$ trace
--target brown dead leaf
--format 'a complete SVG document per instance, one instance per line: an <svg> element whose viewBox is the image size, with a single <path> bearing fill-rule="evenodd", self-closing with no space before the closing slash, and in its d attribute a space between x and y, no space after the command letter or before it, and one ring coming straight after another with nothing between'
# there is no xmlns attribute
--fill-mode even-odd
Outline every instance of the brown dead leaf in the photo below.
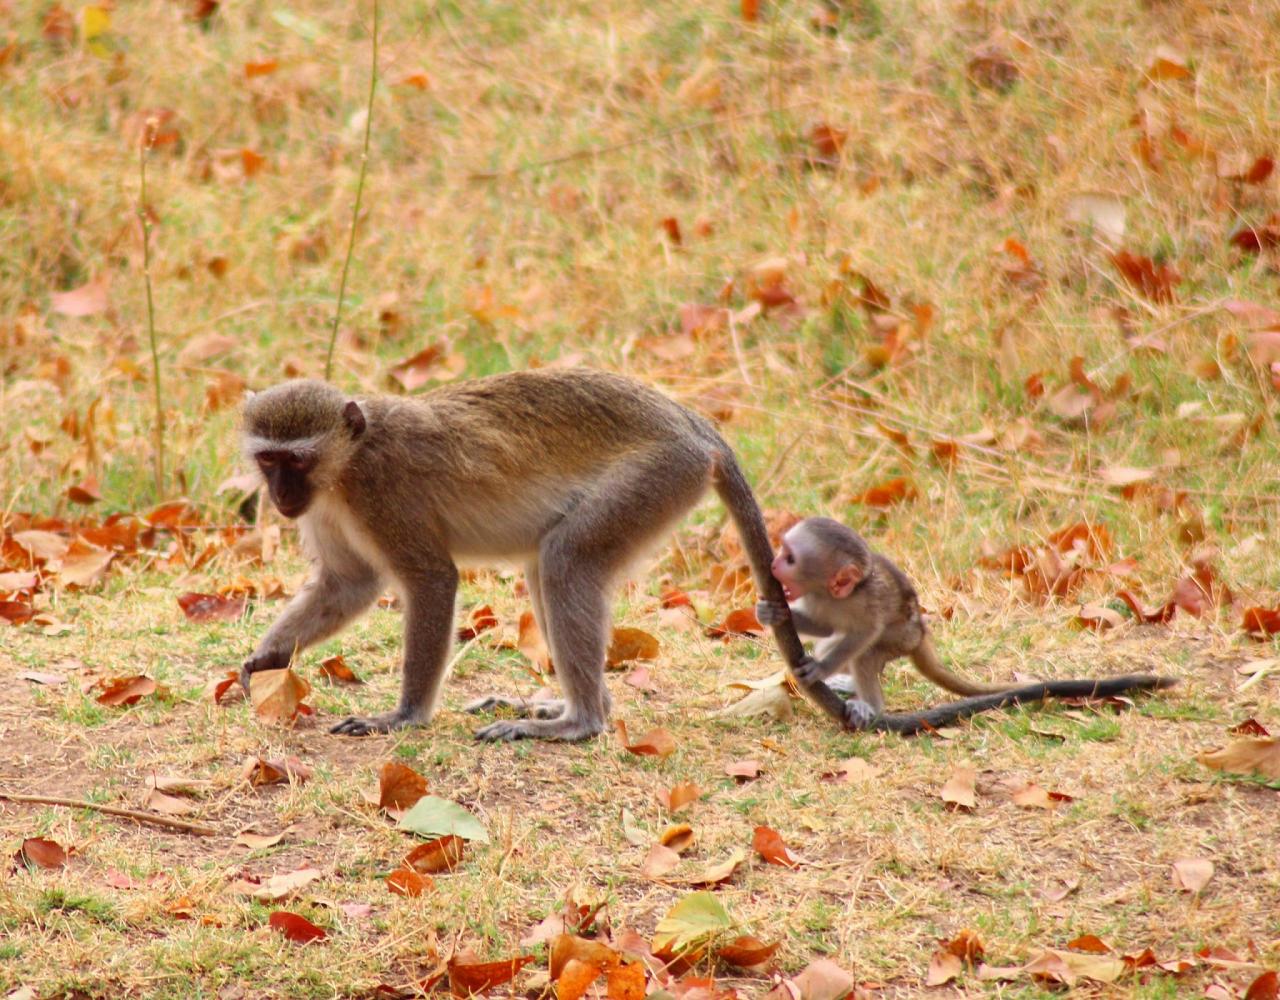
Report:
<svg viewBox="0 0 1280 1000"><path fill-rule="evenodd" d="M57 574L57 579L62 585L72 589L89 589L101 583L117 553L113 551L88 544L80 538L76 538L71 544L62 559Z"/></svg>
<svg viewBox="0 0 1280 1000"><path fill-rule="evenodd" d="M793 978L781 982L765 996L765 1000L840 1000L850 995L854 989L854 978L831 959L818 959Z"/></svg>
<svg viewBox="0 0 1280 1000"><path fill-rule="evenodd" d="M521 616L518 628L517 648L526 658L532 662L539 674L554 673L554 666L548 648L532 612L527 610Z"/></svg>
<svg viewBox="0 0 1280 1000"><path fill-rule="evenodd" d="M1175 888L1195 894L1200 893L1212 878L1215 868L1211 860L1201 858L1189 858L1176 860L1172 865L1172 880Z"/></svg>
<svg viewBox="0 0 1280 1000"><path fill-rule="evenodd" d="M692 827L686 823L679 823L670 826L664 830L658 840L661 845L681 854L690 849L696 841L696 836Z"/></svg>
<svg viewBox="0 0 1280 1000"><path fill-rule="evenodd" d="M873 766L862 758L855 757L842 760L836 766L836 770L822 773L819 779L837 784L846 783L859 783L875 780L880 774L880 769Z"/></svg>
<svg viewBox="0 0 1280 1000"><path fill-rule="evenodd" d="M233 882L230 888L233 892L252 896L261 901L277 901L297 892L319 878L321 873L318 868L306 866L293 871L274 874L263 881L257 882L241 879Z"/></svg>
<svg viewBox="0 0 1280 1000"><path fill-rule="evenodd" d="M327 938L327 932L322 928L301 916L287 911L275 911L269 915L268 923L271 928L282 934L290 941L296 944L306 944Z"/></svg>
<svg viewBox="0 0 1280 1000"><path fill-rule="evenodd" d="M741 935L717 948L717 957L729 964L739 968L751 970L769 961L779 948L780 942L767 944L750 935Z"/></svg>
<svg viewBox="0 0 1280 1000"><path fill-rule="evenodd" d="M290 668L258 671L249 676L250 696L256 716L264 722L292 722L304 707L302 703L311 690L310 684Z"/></svg>
<svg viewBox="0 0 1280 1000"><path fill-rule="evenodd" d="M480 962L465 954L450 957L447 964L447 974L450 991L455 997L464 998L481 994L511 981L523 967L534 960L533 954L498 961Z"/></svg>
<svg viewBox="0 0 1280 1000"><path fill-rule="evenodd" d="M428 780L408 766L398 762L388 762L380 769L378 806L382 809L408 810L429 791Z"/></svg>
<svg viewBox="0 0 1280 1000"><path fill-rule="evenodd" d="M1049 791L1034 783L1030 783L1010 796L1013 803L1023 808L1040 808L1050 810L1056 809L1061 803L1074 801L1072 796L1059 792Z"/></svg>
<svg viewBox="0 0 1280 1000"><path fill-rule="evenodd" d="M961 766L956 768L942 788L940 794L945 806L949 808L968 810L976 809L976 771L971 767Z"/></svg>
<svg viewBox="0 0 1280 1000"><path fill-rule="evenodd" d="M654 636L642 630L634 628L621 627L613 629L611 641L606 654L606 669L616 669L628 662L638 660L655 660L659 652L659 642Z"/></svg>
<svg viewBox="0 0 1280 1000"><path fill-rule="evenodd" d="M109 287L109 276L104 272L75 289L64 292L53 292L50 297L54 312L70 317L85 317L105 312L110 306L108 291Z"/></svg>
<svg viewBox="0 0 1280 1000"><path fill-rule="evenodd" d="M876 486L872 487L861 494L851 498L850 502L857 503L880 509L886 509L898 504L914 500L919 496L918 488L909 480L903 477L896 477Z"/></svg>
<svg viewBox="0 0 1280 1000"><path fill-rule="evenodd" d="M633 742L629 741L625 724L622 720L617 720L615 726L625 749L634 755L665 757L675 752L677 746L674 738L668 730L662 727L653 729Z"/></svg>
<svg viewBox="0 0 1280 1000"><path fill-rule="evenodd" d="M753 834L753 847L765 861L777 865L790 868L799 867L802 861L791 853L778 831L763 825L756 825Z"/></svg>
<svg viewBox="0 0 1280 1000"><path fill-rule="evenodd" d="M386 883L388 890L393 894L408 897L416 897L435 888L433 880L410 867L404 866L392 872L387 878Z"/></svg>
<svg viewBox="0 0 1280 1000"><path fill-rule="evenodd" d="M735 635L760 636L765 632L764 626L758 621L753 608L747 608L730 611L721 624L708 629L705 634L711 638L727 638Z"/></svg>
<svg viewBox="0 0 1280 1000"><path fill-rule="evenodd" d="M1091 955L1046 948L1041 954L1035 957L1022 968L1034 978L1070 986L1082 979L1105 983L1115 982L1126 970L1125 962L1118 957Z"/></svg>
<svg viewBox="0 0 1280 1000"><path fill-rule="evenodd" d="M1273 736L1269 739L1234 740L1219 750L1207 750L1196 755L1196 760L1216 771L1231 771L1245 775L1256 773L1273 781L1280 780L1280 740Z"/></svg>
<svg viewBox="0 0 1280 1000"><path fill-rule="evenodd" d="M757 759L744 759L737 761L731 762L725 766L724 773L741 783L759 778L763 768Z"/></svg>
<svg viewBox="0 0 1280 1000"><path fill-rule="evenodd" d="M946 950L938 949L931 957L926 976L926 986L934 987L946 984L957 977L963 969L963 963L960 957Z"/></svg>
<svg viewBox="0 0 1280 1000"><path fill-rule="evenodd" d="M213 594L188 592L179 596L177 600L187 618L192 621L204 623L218 621L237 621L244 615L247 601L244 595L224 596Z"/></svg>
<svg viewBox="0 0 1280 1000"><path fill-rule="evenodd" d="M458 836L450 834L420 845L412 850L404 859L404 865L424 874L432 874L455 869L462 861L465 849L465 840Z"/></svg>
<svg viewBox="0 0 1280 1000"><path fill-rule="evenodd" d="M711 865L701 871L690 876L686 881L690 886L699 887L706 887L719 885L729 880L738 868L746 859L746 853L740 849L735 849L726 860Z"/></svg>
<svg viewBox="0 0 1280 1000"><path fill-rule="evenodd" d="M294 756L267 759L259 756L251 756L246 759L241 768L240 777L255 787L290 782L300 784L308 780L311 775L311 769Z"/></svg>
<svg viewBox="0 0 1280 1000"><path fill-rule="evenodd" d="M67 866L68 852L54 841L44 838L36 837L24 839L19 849L13 856L16 862L29 868L56 869Z"/></svg>
<svg viewBox="0 0 1280 1000"><path fill-rule="evenodd" d="M697 801L701 794L697 786L692 782L681 782L668 789L659 789L655 794L658 800L668 812L674 814L690 803Z"/></svg>
<svg viewBox="0 0 1280 1000"><path fill-rule="evenodd" d="M353 671L340 653L321 662L320 669L322 676L328 681L335 684L359 685L364 683Z"/></svg>
<svg viewBox="0 0 1280 1000"><path fill-rule="evenodd" d="M67 488L65 494L72 503L83 505L90 505L102 499L99 483L96 476L88 475L79 482Z"/></svg>
<svg viewBox="0 0 1280 1000"><path fill-rule="evenodd" d="M465 356L449 352L447 343L435 342L412 356L392 366L389 373L391 379L407 392L413 392L435 381L449 381L458 377L465 369Z"/></svg>
<svg viewBox="0 0 1280 1000"><path fill-rule="evenodd" d="M144 697L150 696L162 690L154 680L144 675L137 675L130 677L101 679L93 687L100 692L95 700L100 704L112 707L132 706Z"/></svg>
<svg viewBox="0 0 1280 1000"><path fill-rule="evenodd" d="M679 866L680 856L678 852L661 844L653 844L640 868L641 875L650 879L661 879Z"/></svg>
<svg viewBox="0 0 1280 1000"><path fill-rule="evenodd" d="M458 642L467 642L473 640L480 634L498 627L499 622L490 605L484 605L473 609L470 618L470 625L458 630L456 638Z"/></svg>

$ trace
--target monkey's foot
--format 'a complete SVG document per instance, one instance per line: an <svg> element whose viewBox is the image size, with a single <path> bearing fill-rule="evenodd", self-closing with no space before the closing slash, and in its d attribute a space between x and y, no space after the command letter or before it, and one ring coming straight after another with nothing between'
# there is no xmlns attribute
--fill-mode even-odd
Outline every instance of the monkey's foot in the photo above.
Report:
<svg viewBox="0 0 1280 1000"><path fill-rule="evenodd" d="M854 698L845 703L845 712L846 724L850 729L859 730L870 730L880 713L864 700Z"/></svg>
<svg viewBox="0 0 1280 1000"><path fill-rule="evenodd" d="M330 728L329 733L353 736L363 736L389 732L421 724L411 716L396 711L382 715L369 717L349 717Z"/></svg>
<svg viewBox="0 0 1280 1000"><path fill-rule="evenodd" d="M562 741L578 741L598 735L603 729L603 723L593 723L589 721L559 718L544 720L501 720L488 725L475 732L475 739L485 741L513 741L521 739L540 739Z"/></svg>
<svg viewBox="0 0 1280 1000"><path fill-rule="evenodd" d="M755 611L757 619L762 625L771 626L779 624L790 618L790 610L786 602L778 602L762 599L757 602Z"/></svg>
<svg viewBox="0 0 1280 1000"><path fill-rule="evenodd" d="M522 718L545 720L557 719L563 714L565 707L564 699L549 699L537 700L522 698L514 698L498 695L491 695L474 700L463 707L464 711L473 714L492 711L499 708L509 709Z"/></svg>

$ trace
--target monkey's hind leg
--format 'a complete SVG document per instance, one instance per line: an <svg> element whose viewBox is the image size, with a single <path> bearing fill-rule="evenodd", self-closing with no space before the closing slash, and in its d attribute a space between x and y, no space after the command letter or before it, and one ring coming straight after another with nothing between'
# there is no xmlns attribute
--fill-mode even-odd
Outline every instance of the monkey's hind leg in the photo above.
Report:
<svg viewBox="0 0 1280 1000"><path fill-rule="evenodd" d="M474 714L492 711L499 708L511 711L521 718L554 719L563 714L565 707L565 699L543 699L537 700L493 694L473 700L464 706L464 711ZM547 618L542 599L539 564L536 557L527 562L524 572L535 621L544 637L548 634Z"/></svg>
<svg viewBox="0 0 1280 1000"><path fill-rule="evenodd" d="M648 540L665 529L696 501L707 486L709 470L704 456L674 447L642 457L633 455L611 475L603 478L543 539L539 555L539 579L546 618L547 639L565 697L565 712L555 719L501 720L483 728L475 736L485 740L541 739L580 740L602 732L612 704L604 679L604 664L609 632L609 586L628 558Z"/></svg>

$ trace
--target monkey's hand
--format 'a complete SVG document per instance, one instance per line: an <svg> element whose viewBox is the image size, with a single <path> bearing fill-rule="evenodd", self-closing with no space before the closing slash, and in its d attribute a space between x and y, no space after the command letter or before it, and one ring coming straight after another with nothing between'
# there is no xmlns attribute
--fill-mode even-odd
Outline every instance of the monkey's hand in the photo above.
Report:
<svg viewBox="0 0 1280 1000"><path fill-rule="evenodd" d="M868 730L872 728L879 714L868 702L856 698L845 702L845 719L847 727L854 730Z"/></svg>
<svg viewBox="0 0 1280 1000"><path fill-rule="evenodd" d="M290 651L275 651L258 649L242 665L240 676L240 683L247 696L250 686L250 678L252 674L261 671L284 669L289 666L292 657Z"/></svg>
<svg viewBox="0 0 1280 1000"><path fill-rule="evenodd" d="M804 686L808 686L825 679L830 672L821 661L810 655L806 655L792 671L796 679Z"/></svg>
<svg viewBox="0 0 1280 1000"><path fill-rule="evenodd" d="M399 710L381 715L368 717L349 717L330 728L329 733L353 736L364 736L389 732L400 729L424 724L424 721L411 714Z"/></svg>
<svg viewBox="0 0 1280 1000"><path fill-rule="evenodd" d="M770 627L781 623L791 618L790 607L784 602L778 602L762 599L757 602L755 611L758 621L763 625Z"/></svg>

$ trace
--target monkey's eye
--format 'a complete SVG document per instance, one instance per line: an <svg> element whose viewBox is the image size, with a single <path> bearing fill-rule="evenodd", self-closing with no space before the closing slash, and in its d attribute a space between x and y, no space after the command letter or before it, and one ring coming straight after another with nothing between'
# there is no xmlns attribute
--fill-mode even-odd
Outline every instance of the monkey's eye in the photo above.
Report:
<svg viewBox="0 0 1280 1000"><path fill-rule="evenodd" d="M793 554L788 551L785 555L785 560L788 565L795 565L795 558Z"/></svg>
<svg viewBox="0 0 1280 1000"><path fill-rule="evenodd" d="M257 461L260 466L265 469L274 467L276 463L276 459L275 455L263 454L258 456L257 457Z"/></svg>

